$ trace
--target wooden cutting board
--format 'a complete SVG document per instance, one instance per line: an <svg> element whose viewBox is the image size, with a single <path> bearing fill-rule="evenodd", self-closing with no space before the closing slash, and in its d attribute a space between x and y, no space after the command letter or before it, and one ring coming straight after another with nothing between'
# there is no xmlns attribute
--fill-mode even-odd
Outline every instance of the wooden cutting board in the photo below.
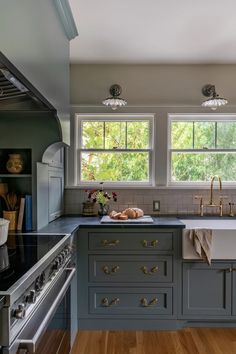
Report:
<svg viewBox="0 0 236 354"><path fill-rule="evenodd" d="M152 224L154 221L151 216L145 215L144 216L137 219L119 220L118 218L118 220L110 218L110 216L106 215L107 216L103 216L101 220L101 223L111 224L115 223L130 224Z"/></svg>

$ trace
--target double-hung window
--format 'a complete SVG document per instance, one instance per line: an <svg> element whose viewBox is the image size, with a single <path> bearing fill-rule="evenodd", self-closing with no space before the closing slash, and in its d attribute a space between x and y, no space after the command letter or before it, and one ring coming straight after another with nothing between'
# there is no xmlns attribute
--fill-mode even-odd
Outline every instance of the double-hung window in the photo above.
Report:
<svg viewBox="0 0 236 354"><path fill-rule="evenodd" d="M223 181L230 182L236 182L236 116L230 115L202 115L169 115L169 183L176 184L176 183L183 184L209 181L210 177L214 175L220 175Z"/></svg>
<svg viewBox="0 0 236 354"><path fill-rule="evenodd" d="M77 152L76 156L77 170L77 184L93 184L101 181L123 185L127 184L130 185L151 185L153 181L152 161L153 159L153 116L149 115L120 114L108 115L105 114L87 115L78 114L76 117L77 121L77 127L76 131L77 137Z"/></svg>

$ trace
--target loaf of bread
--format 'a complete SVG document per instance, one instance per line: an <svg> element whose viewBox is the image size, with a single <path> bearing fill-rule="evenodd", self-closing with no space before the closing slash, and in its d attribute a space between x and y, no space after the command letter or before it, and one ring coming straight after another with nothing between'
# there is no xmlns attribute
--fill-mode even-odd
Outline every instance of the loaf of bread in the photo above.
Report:
<svg viewBox="0 0 236 354"><path fill-rule="evenodd" d="M119 220L136 219L142 217L144 214L143 210L139 208L128 208L123 211L124 212L119 212L113 211L109 214L110 218Z"/></svg>

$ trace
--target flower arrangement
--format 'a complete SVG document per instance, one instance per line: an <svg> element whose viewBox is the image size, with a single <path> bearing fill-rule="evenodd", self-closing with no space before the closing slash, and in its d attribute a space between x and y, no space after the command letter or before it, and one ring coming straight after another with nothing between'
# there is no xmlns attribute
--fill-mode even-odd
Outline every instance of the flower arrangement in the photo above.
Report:
<svg viewBox="0 0 236 354"><path fill-rule="evenodd" d="M104 206L105 205L112 199L116 202L117 200L117 194L114 192L112 192L112 195L109 194L103 190L103 186L104 182L100 182L101 187L100 189L86 190L85 191L87 194L88 200L99 204Z"/></svg>

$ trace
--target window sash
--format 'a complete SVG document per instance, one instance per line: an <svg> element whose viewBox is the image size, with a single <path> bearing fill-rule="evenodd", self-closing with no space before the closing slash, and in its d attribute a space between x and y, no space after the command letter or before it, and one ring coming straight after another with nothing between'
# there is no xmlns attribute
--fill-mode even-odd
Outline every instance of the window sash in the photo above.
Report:
<svg viewBox="0 0 236 354"><path fill-rule="evenodd" d="M217 148L217 141L215 141L215 148L201 148L203 149L195 148L182 149L178 148L172 148L172 122L203 122L226 123L236 123L236 116L232 114L217 114L213 115L195 114L170 114L168 121L168 142L167 147L168 151L167 158L167 185L171 186L197 186L206 185L207 181L176 181L172 180L172 153L178 153L205 154L211 154L236 153L236 148ZM232 185L236 184L236 180L234 181L225 181L225 184ZM193 140L194 142L194 135Z"/></svg>
<svg viewBox="0 0 236 354"><path fill-rule="evenodd" d="M155 180L155 168L154 145L154 114L115 114L115 118L113 114L77 114L76 117L75 142L75 157L74 161L75 165L75 177L76 185L86 186L84 185L92 186L102 181L81 181L81 157L82 153L89 152L120 153L125 152L129 153L142 152L148 152L149 164L149 181L126 181L122 182L118 181L107 181L106 185L109 187L109 185L123 186L127 186L131 185L136 186L154 186ZM87 149L82 147L82 125L84 121L91 121L126 122L149 122L149 144L148 148L142 149Z"/></svg>

